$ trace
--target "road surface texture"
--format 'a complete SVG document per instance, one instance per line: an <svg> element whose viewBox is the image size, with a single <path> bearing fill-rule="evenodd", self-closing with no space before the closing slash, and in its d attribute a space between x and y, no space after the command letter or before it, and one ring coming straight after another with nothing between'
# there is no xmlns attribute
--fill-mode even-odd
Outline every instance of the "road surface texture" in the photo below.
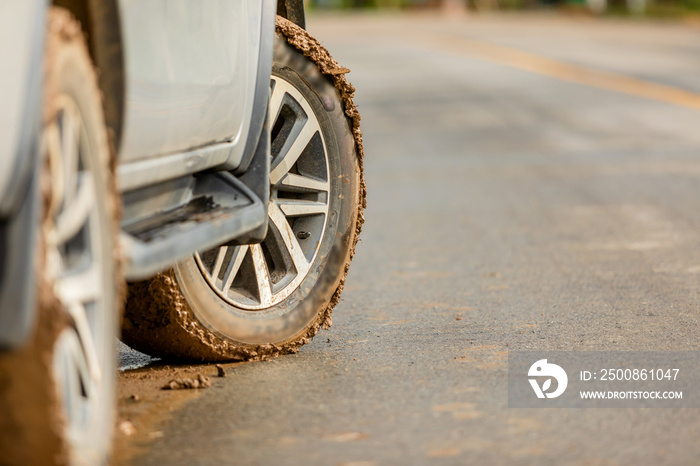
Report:
<svg viewBox="0 0 700 466"><path fill-rule="evenodd" d="M120 399L123 420L117 458L123 465L199 464L322 465L515 463L544 464L699 464L700 412L692 409L508 409L507 404L507 354L514 350L700 350L700 28L691 25L549 16L395 16L377 15L311 16L308 27L351 72L365 135L368 202L365 227L331 331L322 332L297 354L265 362L225 365L227 378L212 378L213 387L199 391L161 392L157 388L174 373L216 375L214 366L156 366L121 372Z"/></svg>

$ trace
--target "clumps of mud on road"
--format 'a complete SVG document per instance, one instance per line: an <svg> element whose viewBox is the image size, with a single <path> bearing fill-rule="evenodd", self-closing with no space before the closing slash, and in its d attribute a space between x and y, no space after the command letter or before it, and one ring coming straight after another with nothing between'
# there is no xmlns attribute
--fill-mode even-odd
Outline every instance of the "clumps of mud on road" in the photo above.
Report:
<svg viewBox="0 0 700 466"><path fill-rule="evenodd" d="M208 388L211 386L211 382L209 378L200 374L195 378L180 378L171 380L161 388L164 390L196 389L204 388Z"/></svg>

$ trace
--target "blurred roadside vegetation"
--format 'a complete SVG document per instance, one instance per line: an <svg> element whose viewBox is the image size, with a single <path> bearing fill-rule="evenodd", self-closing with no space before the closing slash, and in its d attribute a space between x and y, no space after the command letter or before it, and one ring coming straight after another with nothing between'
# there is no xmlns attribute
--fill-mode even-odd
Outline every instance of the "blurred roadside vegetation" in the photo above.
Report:
<svg viewBox="0 0 700 466"><path fill-rule="evenodd" d="M587 0L306 0L307 6L312 9L408 9L412 10L427 9L438 9L448 4L452 5L462 3L471 11L559 9L586 12L592 9ZM668 18L700 17L700 0L641 0L644 5L641 10L631 11L629 0L607 0L604 14L613 15L640 15L653 17Z"/></svg>

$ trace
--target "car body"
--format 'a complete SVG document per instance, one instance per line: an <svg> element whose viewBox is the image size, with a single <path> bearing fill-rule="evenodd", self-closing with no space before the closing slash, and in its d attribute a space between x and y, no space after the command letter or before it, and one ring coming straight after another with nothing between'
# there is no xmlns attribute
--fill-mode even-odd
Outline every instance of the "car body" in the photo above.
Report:
<svg viewBox="0 0 700 466"><path fill-rule="evenodd" d="M254 170L255 164L269 166L269 129L266 124L275 14L280 13L303 23L303 3L299 1L253 0L159 0L57 1L80 21L98 71L106 120L116 158L116 177L123 204L120 236L126 279L144 279L195 251L244 237L248 242L265 237L269 170ZM15 348L26 340L33 318L35 284L32 277L37 212L39 208L38 179L42 115L42 77L46 15L50 3L43 0L25 0L0 3L0 34L5 49L0 90L2 131L0 169L0 348ZM194 202L205 198L213 202Z"/></svg>

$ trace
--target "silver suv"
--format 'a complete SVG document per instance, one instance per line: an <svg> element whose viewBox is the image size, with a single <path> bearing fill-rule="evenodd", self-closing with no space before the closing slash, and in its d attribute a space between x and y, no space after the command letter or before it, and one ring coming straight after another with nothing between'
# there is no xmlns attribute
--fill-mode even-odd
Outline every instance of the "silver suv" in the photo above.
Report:
<svg viewBox="0 0 700 466"><path fill-rule="evenodd" d="M330 311L339 298L361 226L365 198L359 118L343 68L304 30L303 0L62 0L0 1L1 70L0 152L0 448L3 464L102 464L108 461L114 417L116 337L147 354L202 361L260 359L293 352L331 322Z"/></svg>

